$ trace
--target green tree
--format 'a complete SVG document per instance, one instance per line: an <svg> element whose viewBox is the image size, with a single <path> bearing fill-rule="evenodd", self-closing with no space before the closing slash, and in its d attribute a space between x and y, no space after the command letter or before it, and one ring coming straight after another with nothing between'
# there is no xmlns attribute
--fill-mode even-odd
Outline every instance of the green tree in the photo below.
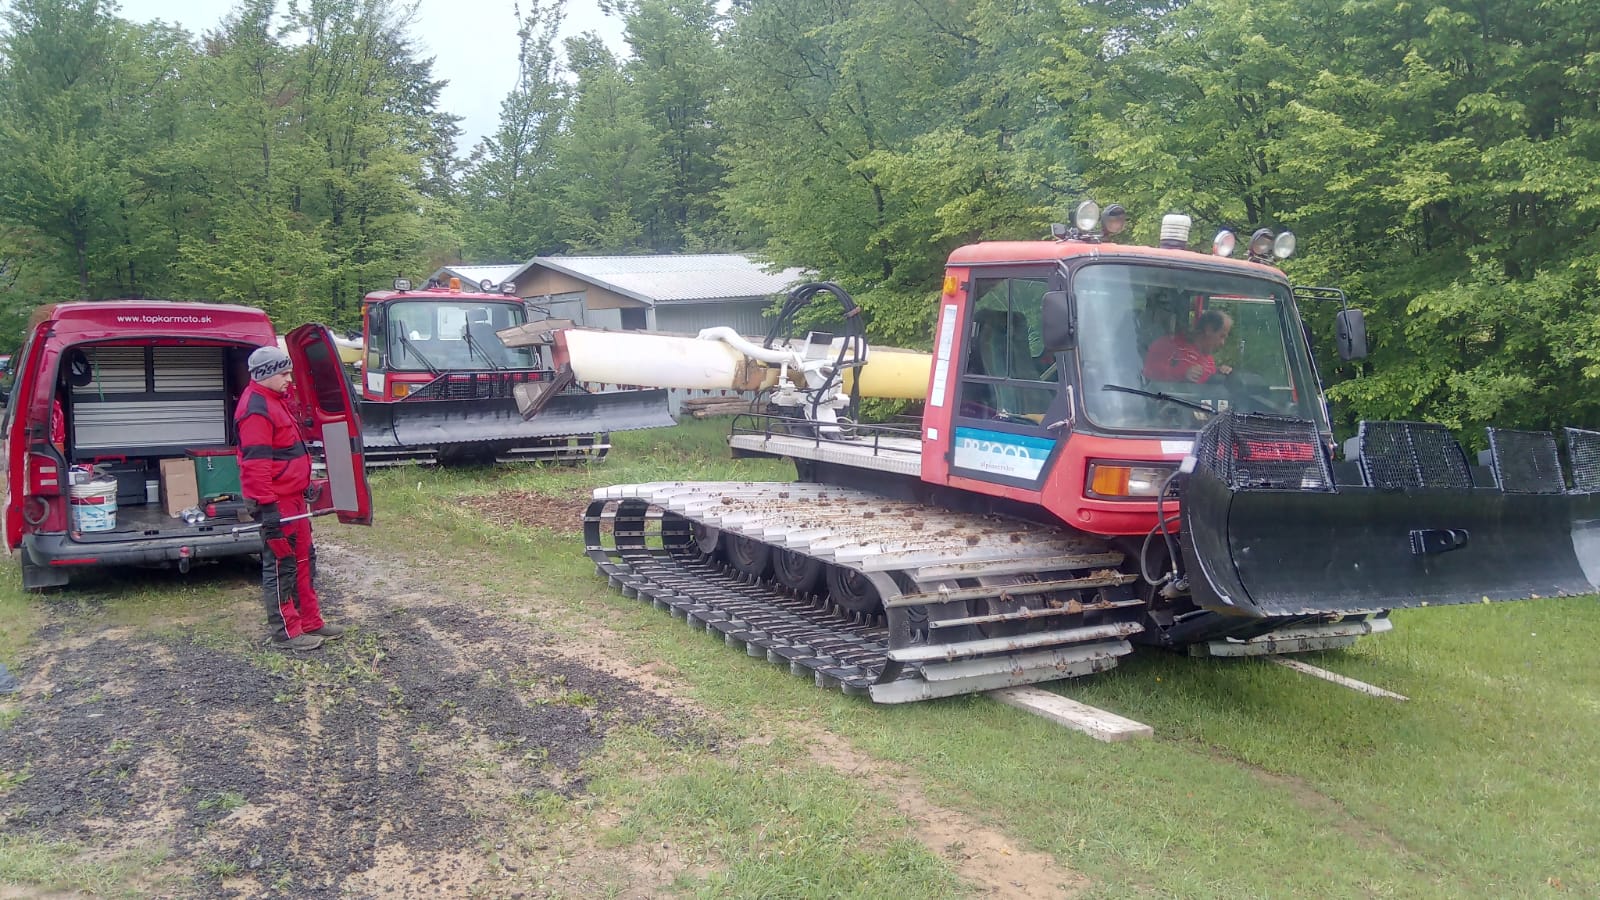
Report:
<svg viewBox="0 0 1600 900"><path fill-rule="evenodd" d="M715 108L729 135L722 152L729 169L722 201L733 226L760 244L775 263L808 267L848 284L870 315L873 333L895 343L927 343L942 258L959 239L954 230L935 225L944 206L986 165L961 159L972 144L949 98L960 93L974 55L966 3L905 4L883 0L759 2L735 5L728 39L731 93ZM959 160L960 173L941 172L941 161Z"/></svg>
<svg viewBox="0 0 1600 900"><path fill-rule="evenodd" d="M170 257L170 242L152 241L152 222L160 217L153 204L162 191L150 189L152 158L162 140L183 130L176 75L188 59L187 35L164 28L131 26L109 14L96 0L17 0L4 13L5 28L0 33L0 218L48 239L39 249L55 258L60 269L73 273L78 296L93 297L137 292L166 283L163 260Z"/></svg>
<svg viewBox="0 0 1600 900"><path fill-rule="evenodd" d="M304 7L291 6L287 16L290 32L303 39L296 52L295 114L304 139L321 157L289 208L320 220L330 261L329 302L335 322L351 326L359 315L359 299L365 292L388 284L397 272L409 269L420 254L425 232L419 211L424 207L421 187L426 178L423 154L402 136L439 125L426 103L438 92L430 77L431 63L418 60L407 32L411 12L401 12L388 0L314 0Z"/></svg>
<svg viewBox="0 0 1600 900"><path fill-rule="evenodd" d="M642 103L614 56L597 37L586 35L566 41L568 62L578 77L569 128L557 146L553 182L558 185L562 244L575 252L616 253L656 249L646 233L646 223L656 219L666 192L667 174L655 131L646 119Z"/></svg>
<svg viewBox="0 0 1600 900"><path fill-rule="evenodd" d="M623 68L634 97L622 102L636 106L653 131L652 142L658 150L660 192L643 221L646 245L658 251L701 249L718 242L723 230L714 195L722 180L725 169L715 156L726 138L711 108L725 90L727 69L716 32L721 21L712 0L632 0L619 6L632 55Z"/></svg>
<svg viewBox="0 0 1600 900"><path fill-rule="evenodd" d="M203 42L204 54L196 69L197 79L207 85L208 113L201 124L202 138L178 149L181 169L194 174L195 204L205 227L183 229L177 263L186 295L261 307L283 328L309 321L333 321L332 262L320 221L306 211L302 202L323 159L317 148L305 139L295 105L299 77L295 50L280 42L273 21L276 0L250 0L236 8Z"/></svg>
<svg viewBox="0 0 1600 900"><path fill-rule="evenodd" d="M499 129L472 151L462 189L462 233L469 258L524 260L557 247L557 209L551 177L558 143L568 112L571 97L554 41L564 16L561 1L533 0L518 22L519 70L517 83L502 103Z"/></svg>

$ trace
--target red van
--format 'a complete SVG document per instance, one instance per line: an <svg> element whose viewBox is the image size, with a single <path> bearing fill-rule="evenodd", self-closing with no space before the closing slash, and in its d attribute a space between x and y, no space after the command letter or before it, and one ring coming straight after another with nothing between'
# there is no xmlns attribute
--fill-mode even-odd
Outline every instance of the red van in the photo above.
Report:
<svg viewBox="0 0 1600 900"><path fill-rule="evenodd" d="M232 411L248 381L246 361L252 349L278 341L269 317L258 309L226 305L130 300L65 303L41 307L32 315L23 347L14 356L15 377L0 426L5 472L4 542L20 559L25 589L64 585L72 572L86 567L131 564L171 564L186 572L194 561L262 552L259 530L241 526L237 517L215 516L194 523L168 513L160 497L163 460L219 455L238 444ZM343 523L371 524L371 496L365 481L359 420L331 333L321 325L306 325L289 334L285 344L294 364L296 397L325 456L328 481L315 506L334 511ZM113 470L118 481L116 504L105 501L114 515L88 520L68 476L73 465Z"/></svg>

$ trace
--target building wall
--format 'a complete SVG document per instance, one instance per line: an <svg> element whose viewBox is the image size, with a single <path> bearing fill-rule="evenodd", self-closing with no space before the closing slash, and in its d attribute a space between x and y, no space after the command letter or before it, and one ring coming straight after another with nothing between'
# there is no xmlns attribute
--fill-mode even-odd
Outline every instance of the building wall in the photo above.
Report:
<svg viewBox="0 0 1600 900"><path fill-rule="evenodd" d="M772 305L770 300L763 298L751 300L730 300L702 303L679 303L659 304L655 309L655 321L654 330L669 333L694 335L704 328L722 326L731 327L744 336L765 337L773 318L766 312Z"/></svg>

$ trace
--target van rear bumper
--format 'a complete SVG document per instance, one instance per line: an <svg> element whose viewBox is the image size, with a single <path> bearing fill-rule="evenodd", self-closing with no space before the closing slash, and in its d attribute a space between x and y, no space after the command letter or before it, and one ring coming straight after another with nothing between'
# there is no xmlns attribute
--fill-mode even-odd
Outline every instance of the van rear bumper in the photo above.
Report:
<svg viewBox="0 0 1600 900"><path fill-rule="evenodd" d="M140 565L222 558L263 552L259 528L237 534L204 534L145 538L123 541L74 542L64 533L30 533L23 536L21 548L26 562L46 570L65 572L87 566Z"/></svg>

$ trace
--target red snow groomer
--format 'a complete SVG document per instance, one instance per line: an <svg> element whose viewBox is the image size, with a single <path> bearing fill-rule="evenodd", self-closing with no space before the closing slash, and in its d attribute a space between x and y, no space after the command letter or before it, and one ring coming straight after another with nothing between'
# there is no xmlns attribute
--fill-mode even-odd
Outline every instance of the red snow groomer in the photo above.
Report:
<svg viewBox="0 0 1600 900"><path fill-rule="evenodd" d="M579 377L676 387L766 387L773 415L738 419L729 443L735 454L787 457L799 473L797 483L673 483L621 485L598 491L587 515L587 551L616 586L826 685L897 703L1107 670L1137 642L1212 655L1265 655L1342 647L1390 627L1391 608L1593 593L1600 578L1600 433L1568 428L1561 434L1490 429L1487 451L1474 461L1442 425L1368 421L1338 454L1298 305L1345 298L1338 289L1294 288L1274 263L1294 252L1294 235L1257 231L1241 260L1227 231L1205 250L1190 249L1188 217L1168 216L1157 248L1105 241L1126 223L1123 210L1086 207L1051 240L981 243L952 252L937 305L931 355L869 348L854 301L834 284L797 287L770 335L757 343L720 328L694 338L573 331L557 335L555 361ZM863 426L854 420L860 397L922 399L921 418L905 426ZM817 296L840 302L844 334L791 334L789 322ZM1345 360L1366 354L1361 312L1340 308L1337 347ZM1557 455L1563 443L1571 459L1570 480Z"/></svg>
<svg viewBox="0 0 1600 900"><path fill-rule="evenodd" d="M542 313L514 295L462 290L459 279L414 290L401 278L393 291L372 292L363 299L363 346L357 372L365 449L369 466L408 462L497 461L600 458L609 450L609 432L673 425L664 389L590 390L579 384L563 383L535 419L520 416L513 393L518 385L547 383L556 377L543 346L506 347L495 333L542 318Z"/></svg>

